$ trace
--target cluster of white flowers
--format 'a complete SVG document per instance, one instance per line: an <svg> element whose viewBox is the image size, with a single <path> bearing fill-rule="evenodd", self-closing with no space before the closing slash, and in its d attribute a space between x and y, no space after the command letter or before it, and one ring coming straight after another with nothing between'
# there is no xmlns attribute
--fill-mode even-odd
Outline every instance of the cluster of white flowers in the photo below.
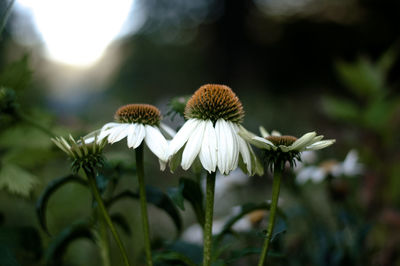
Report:
<svg viewBox="0 0 400 266"><path fill-rule="evenodd" d="M117 110L114 122L106 123L101 129L96 131L97 136L85 139L85 143L97 142L102 144L106 141L111 144L118 142L126 138L128 147L134 149L140 146L144 141L150 151L158 157L161 170L164 170L168 161L172 172L179 163L184 170L189 169L195 160L199 159L204 169L210 173L218 171L226 176L232 171L239 167L248 175L262 175L264 170L262 165L251 148L250 144L268 151L267 164L274 165L290 163L299 158L300 152L321 149L333 144L335 140L322 140L323 136L319 136L314 132L307 133L298 139L291 136L283 136L275 130L270 134L261 126L261 137L247 131L241 124L244 114L241 102L231 89L227 86L215 84L208 84L199 88L188 101L185 110L186 122L177 133L172 129L161 122L161 113L156 107L146 104L130 104L123 106ZM55 143L71 156L75 156L61 140Z"/></svg>

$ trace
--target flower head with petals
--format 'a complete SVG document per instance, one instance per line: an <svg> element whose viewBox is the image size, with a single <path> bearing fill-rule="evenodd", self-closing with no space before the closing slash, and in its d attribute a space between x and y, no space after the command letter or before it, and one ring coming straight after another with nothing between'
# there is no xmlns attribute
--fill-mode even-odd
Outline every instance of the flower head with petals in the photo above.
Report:
<svg viewBox="0 0 400 266"><path fill-rule="evenodd" d="M283 135L276 131L274 131L270 134L261 126L260 130L262 137L257 136L247 131L241 131L239 134L245 139L255 146L266 150L266 161L271 170L275 167L283 169L287 161L292 168L298 160L300 162L300 153L304 151L323 149L333 144L335 141L334 139L324 140L322 135L317 135L316 132L311 132L304 134L300 139L293 136Z"/></svg>
<svg viewBox="0 0 400 266"><path fill-rule="evenodd" d="M238 131L243 128L240 124L244 117L244 113L242 105L235 93L228 87L224 85L212 84L208 84L200 87L193 95L187 103L185 110L185 117L187 121L177 133L170 143L168 155L171 160L170 165L172 172L180 162L184 170L188 170L197 157L202 165L209 173L214 172L218 168L221 173L228 174L239 166L246 172L252 175L256 174L260 175L264 172L261 165L250 146L243 138L238 135Z"/></svg>
<svg viewBox="0 0 400 266"><path fill-rule="evenodd" d="M82 168L86 170L93 171L97 168L102 166L104 161L102 154L103 149L106 143L105 141L97 141L98 136L97 133L92 133L84 137L82 137L78 140L75 140L71 135L66 139L62 137L58 137L52 138L52 141L63 151L72 159L72 169L73 173L76 173Z"/></svg>
<svg viewBox="0 0 400 266"><path fill-rule="evenodd" d="M161 122L161 113L156 107L148 104L129 104L119 108L115 115L116 122L113 122L105 124L100 131L98 141L105 139L112 144L126 138L128 147L135 149L144 141L152 152L160 159L160 168L164 170L168 158L167 153L168 142L161 132L162 131L167 135L171 137L176 133L173 130Z"/></svg>

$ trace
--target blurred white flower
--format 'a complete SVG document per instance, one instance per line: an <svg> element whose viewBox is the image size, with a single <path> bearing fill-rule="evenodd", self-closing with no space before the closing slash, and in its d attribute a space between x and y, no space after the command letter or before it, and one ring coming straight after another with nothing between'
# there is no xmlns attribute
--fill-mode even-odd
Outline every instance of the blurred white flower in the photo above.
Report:
<svg viewBox="0 0 400 266"><path fill-rule="evenodd" d="M256 210L251 212L244 216L235 223L231 228L236 232L247 232L255 228L258 223L264 218L267 212L263 210ZM181 239L186 242L202 245L203 243L203 230L199 224L193 224L187 228L182 234ZM212 230L214 236L221 233L227 221L237 214L241 211L241 206L236 206L231 209L231 213L223 218L214 220Z"/></svg>
<svg viewBox="0 0 400 266"><path fill-rule="evenodd" d="M303 184L310 180L311 181L316 183L321 182L329 175L336 177L346 176L347 177L354 177L363 173L363 165L358 162L358 154L356 150L350 150L346 156L343 162L339 162L332 160L322 162L319 166L306 166L295 169L297 173L296 178L296 182L299 184Z"/></svg>

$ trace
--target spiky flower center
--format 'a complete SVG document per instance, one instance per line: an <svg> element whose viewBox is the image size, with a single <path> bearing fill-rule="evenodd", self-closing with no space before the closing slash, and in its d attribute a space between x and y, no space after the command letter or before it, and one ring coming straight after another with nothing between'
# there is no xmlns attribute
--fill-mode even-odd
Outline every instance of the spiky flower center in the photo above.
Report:
<svg viewBox="0 0 400 266"><path fill-rule="evenodd" d="M116 121L124 123L137 123L151 125L159 125L161 118L161 114L159 110L155 106L147 104L129 104L119 108L116 112L115 117Z"/></svg>
<svg viewBox="0 0 400 266"><path fill-rule="evenodd" d="M200 87L193 95L187 103L184 114L187 119L194 118L205 120L210 120L214 122L221 118L235 123L239 123L243 121L244 113L242 105L239 99L235 94L228 86L216 84L207 84Z"/></svg>
<svg viewBox="0 0 400 266"><path fill-rule="evenodd" d="M269 136L265 138L270 141L276 146L282 145L289 146L294 143L297 139L296 137L292 136L284 135L286 136Z"/></svg>

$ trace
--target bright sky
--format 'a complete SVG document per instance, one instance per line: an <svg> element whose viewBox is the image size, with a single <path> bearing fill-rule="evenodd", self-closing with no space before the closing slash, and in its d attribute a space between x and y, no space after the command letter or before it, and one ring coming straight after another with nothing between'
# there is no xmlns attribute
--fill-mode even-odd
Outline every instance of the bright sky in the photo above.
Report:
<svg viewBox="0 0 400 266"><path fill-rule="evenodd" d="M16 0L17 8L28 13L32 16L37 31L44 42L46 47L45 53L48 58L54 61L74 66L83 67L91 66L101 58L107 47L114 39L118 37L126 24L134 0Z"/></svg>

